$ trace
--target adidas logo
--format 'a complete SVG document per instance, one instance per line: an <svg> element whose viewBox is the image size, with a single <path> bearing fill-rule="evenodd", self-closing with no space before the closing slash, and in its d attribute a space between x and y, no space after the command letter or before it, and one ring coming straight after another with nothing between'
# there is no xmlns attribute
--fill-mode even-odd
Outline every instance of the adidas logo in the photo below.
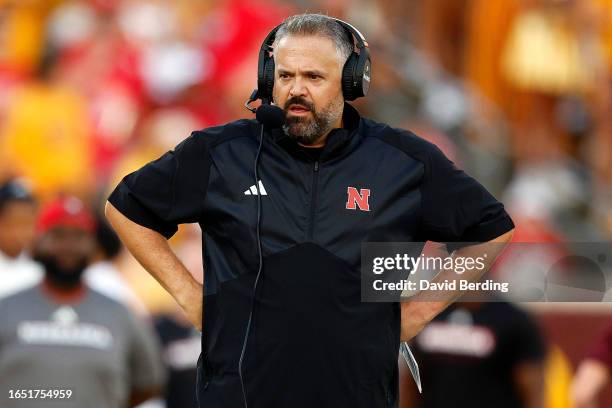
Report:
<svg viewBox="0 0 612 408"><path fill-rule="evenodd" d="M262 196L268 195L263 185L261 180L258 181L258 186L259 188L255 185L250 186L244 193L246 195L258 195L258 190L258 188Z"/></svg>

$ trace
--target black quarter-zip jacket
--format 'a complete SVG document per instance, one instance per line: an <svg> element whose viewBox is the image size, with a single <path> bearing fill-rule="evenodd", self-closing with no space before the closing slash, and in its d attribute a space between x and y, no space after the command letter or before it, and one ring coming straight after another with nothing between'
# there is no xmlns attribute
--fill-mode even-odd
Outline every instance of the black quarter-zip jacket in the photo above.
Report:
<svg viewBox="0 0 612 408"><path fill-rule="evenodd" d="M314 160L280 130L265 131L259 167L261 202L261 240L264 260L243 367L249 408L349 407L353 408L396 407L398 403L398 350L400 338L400 311L398 303L368 303L360 301L360 269L361 243L394 241L485 242L514 228L502 205L478 183L453 165L436 146L403 129L398 129L361 117L351 105L345 104L342 129L333 129L318 160ZM253 169L261 127L255 120L240 120L194 132L173 150L124 178L110 196L109 202L133 221L171 238L180 223L199 223L203 231L204 287L202 353L198 362L197 397L201 408L244 407L237 367L247 324L258 261L256 229L257 199Z"/></svg>

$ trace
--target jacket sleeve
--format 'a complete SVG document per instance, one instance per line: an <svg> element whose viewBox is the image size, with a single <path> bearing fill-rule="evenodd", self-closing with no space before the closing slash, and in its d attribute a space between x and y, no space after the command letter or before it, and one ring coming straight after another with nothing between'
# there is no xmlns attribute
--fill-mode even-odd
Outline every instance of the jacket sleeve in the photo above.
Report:
<svg viewBox="0 0 612 408"><path fill-rule="evenodd" d="M514 228L514 224L504 208L503 204L498 201L477 181L455 166L435 145L431 145L425 160L425 170L423 183L421 188L423 213L421 223L422 233L426 239L438 242L485 242L495 238Z"/></svg>
<svg viewBox="0 0 612 408"><path fill-rule="evenodd" d="M169 238L178 230L178 224L199 222L202 218L211 162L207 146L204 140L205 134L201 132L193 132L190 136L170 151L136 171L124 177L111 194L108 201L124 215L131 220L145 227L152 229Z"/></svg>

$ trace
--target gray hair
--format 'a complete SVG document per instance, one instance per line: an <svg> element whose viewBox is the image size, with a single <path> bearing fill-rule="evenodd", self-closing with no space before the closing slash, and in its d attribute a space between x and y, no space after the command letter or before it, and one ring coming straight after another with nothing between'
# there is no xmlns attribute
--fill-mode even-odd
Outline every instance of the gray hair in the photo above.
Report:
<svg viewBox="0 0 612 408"><path fill-rule="evenodd" d="M352 36L334 19L328 16L320 14L300 14L286 18L276 33L274 42L272 46L275 48L279 41L283 38L290 35L302 36L313 35L326 36L334 42L342 66L354 50L354 44Z"/></svg>

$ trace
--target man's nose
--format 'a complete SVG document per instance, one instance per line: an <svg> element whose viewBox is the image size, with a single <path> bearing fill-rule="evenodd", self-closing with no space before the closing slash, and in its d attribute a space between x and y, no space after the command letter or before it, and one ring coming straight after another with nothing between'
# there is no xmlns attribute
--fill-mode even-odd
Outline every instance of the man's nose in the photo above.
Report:
<svg viewBox="0 0 612 408"><path fill-rule="evenodd" d="M297 77L293 82L289 92L291 97L300 96L304 96L306 93L306 89L304 81Z"/></svg>

